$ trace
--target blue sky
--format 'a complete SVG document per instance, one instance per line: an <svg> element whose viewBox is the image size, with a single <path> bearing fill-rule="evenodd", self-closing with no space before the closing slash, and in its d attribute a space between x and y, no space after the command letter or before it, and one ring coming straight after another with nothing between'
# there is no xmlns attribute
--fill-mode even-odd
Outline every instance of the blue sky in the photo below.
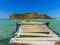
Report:
<svg viewBox="0 0 60 45"><path fill-rule="evenodd" d="M8 19L10 15L10 14L21 13L34 12L48 14L46 15L53 17L51 18L56 18L60 17L60 0L0 0L0 18L4 19Z"/></svg>

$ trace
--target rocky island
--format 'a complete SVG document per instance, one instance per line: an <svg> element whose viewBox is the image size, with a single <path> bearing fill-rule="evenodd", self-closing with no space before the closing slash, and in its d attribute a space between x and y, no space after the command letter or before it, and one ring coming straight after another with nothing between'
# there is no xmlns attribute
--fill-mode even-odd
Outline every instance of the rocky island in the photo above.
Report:
<svg viewBox="0 0 60 45"><path fill-rule="evenodd" d="M18 14L11 14L10 17L11 21L13 19L53 19L51 17L46 15L47 14L40 14L33 12L34 13L30 13Z"/></svg>

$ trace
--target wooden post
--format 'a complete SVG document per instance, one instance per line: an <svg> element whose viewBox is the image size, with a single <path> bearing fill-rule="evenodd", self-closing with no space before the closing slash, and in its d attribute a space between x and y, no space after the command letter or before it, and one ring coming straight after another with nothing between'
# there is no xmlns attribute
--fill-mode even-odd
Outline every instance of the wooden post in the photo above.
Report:
<svg viewBox="0 0 60 45"><path fill-rule="evenodd" d="M49 22L48 22L44 24L48 25L46 26L49 26Z"/></svg>

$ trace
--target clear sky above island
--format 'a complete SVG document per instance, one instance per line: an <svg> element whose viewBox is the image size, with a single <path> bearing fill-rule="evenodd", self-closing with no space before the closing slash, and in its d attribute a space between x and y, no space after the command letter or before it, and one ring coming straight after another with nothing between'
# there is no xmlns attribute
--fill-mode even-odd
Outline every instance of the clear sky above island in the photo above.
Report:
<svg viewBox="0 0 60 45"><path fill-rule="evenodd" d="M48 14L46 15L53 17L51 18L56 18L60 17L60 0L0 0L0 20L1 18L4 19L8 19L10 15L10 14L21 13L34 12Z"/></svg>

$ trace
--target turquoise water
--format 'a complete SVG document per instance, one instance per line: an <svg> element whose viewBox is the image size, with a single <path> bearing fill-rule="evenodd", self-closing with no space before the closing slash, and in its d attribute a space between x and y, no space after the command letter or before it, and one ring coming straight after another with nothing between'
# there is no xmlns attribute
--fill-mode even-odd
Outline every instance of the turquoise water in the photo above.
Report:
<svg viewBox="0 0 60 45"><path fill-rule="evenodd" d="M16 22L19 23L23 20L0 20L0 45L8 45L8 43L11 37L13 37L13 33L16 29ZM38 22L50 22L50 23L49 27L53 30L54 30L55 33L59 35L60 33L60 20L31 20L29 21Z"/></svg>

